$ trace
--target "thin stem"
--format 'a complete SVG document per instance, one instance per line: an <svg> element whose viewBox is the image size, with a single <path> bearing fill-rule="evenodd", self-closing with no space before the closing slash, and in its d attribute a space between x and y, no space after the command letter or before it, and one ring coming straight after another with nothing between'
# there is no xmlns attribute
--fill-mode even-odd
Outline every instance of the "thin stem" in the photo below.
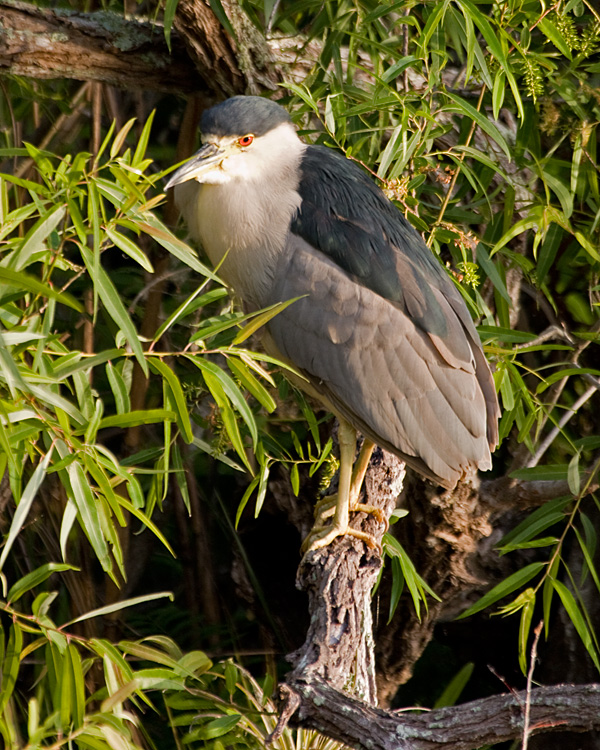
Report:
<svg viewBox="0 0 600 750"><path fill-rule="evenodd" d="M531 700L533 677L537 655L537 649L544 622L540 621L534 631L534 639L531 650L530 659L530 663L527 677L526 690L526 696L524 716L523 739L522 750L527 750L528 746L531 706Z"/></svg>
<svg viewBox="0 0 600 750"><path fill-rule="evenodd" d="M455 170L451 181L441 206L438 218L433 227L427 242L428 247L431 247L435 233L435 228L441 225L443 220L444 215L449 203L460 172L460 168L466 156L466 152L463 150L458 159L459 163ZM473 121L465 142L464 146L469 146L477 126L477 122ZM484 84L481 89L476 109L480 111L487 87Z"/></svg>
<svg viewBox="0 0 600 750"><path fill-rule="evenodd" d="M593 384L585 392L562 417L557 424L547 435L538 448L534 455L527 464L527 468L531 468L535 467L563 428L571 418L591 397L597 390L597 385Z"/></svg>

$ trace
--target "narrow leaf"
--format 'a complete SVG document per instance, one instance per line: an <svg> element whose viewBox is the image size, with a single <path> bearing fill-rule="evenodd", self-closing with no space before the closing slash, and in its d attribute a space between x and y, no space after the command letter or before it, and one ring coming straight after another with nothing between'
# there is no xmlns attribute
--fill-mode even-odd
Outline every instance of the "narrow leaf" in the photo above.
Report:
<svg viewBox="0 0 600 750"><path fill-rule="evenodd" d="M542 562L532 563L517 571L500 583L494 587L458 617L457 619L463 619L488 607L527 583L545 567L546 563Z"/></svg>

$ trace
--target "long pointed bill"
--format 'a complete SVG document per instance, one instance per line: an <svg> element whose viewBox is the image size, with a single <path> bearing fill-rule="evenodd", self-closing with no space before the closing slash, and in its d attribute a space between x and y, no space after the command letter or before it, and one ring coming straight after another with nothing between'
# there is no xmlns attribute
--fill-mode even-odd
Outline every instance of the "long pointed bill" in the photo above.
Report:
<svg viewBox="0 0 600 750"><path fill-rule="evenodd" d="M190 160L176 171L165 185L165 190L182 183L197 178L210 171L222 160L225 154L224 150L211 143L207 143L202 146Z"/></svg>

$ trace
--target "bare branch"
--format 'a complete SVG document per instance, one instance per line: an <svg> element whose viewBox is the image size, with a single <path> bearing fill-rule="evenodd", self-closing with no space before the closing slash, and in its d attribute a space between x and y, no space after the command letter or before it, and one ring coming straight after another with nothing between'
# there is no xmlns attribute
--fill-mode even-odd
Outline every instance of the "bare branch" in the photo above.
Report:
<svg viewBox="0 0 600 750"><path fill-rule="evenodd" d="M309 683L295 682L287 686L301 697L297 717L303 726L313 728L339 741L368 750L469 750L521 737L524 725L523 708L526 702L526 691L490 697L457 706L438 709L422 713L385 711L366 705L330 687L320 680ZM562 731L580 732L600 729L600 684L585 685L562 685L539 688L531 692L529 735Z"/></svg>
<svg viewBox="0 0 600 750"><path fill-rule="evenodd" d="M536 466L563 428L568 422L589 399L593 396L597 389L597 385L595 382L580 398L576 400L572 407L565 412L559 421L547 435L539 446L536 452L526 464L526 468L532 468Z"/></svg>

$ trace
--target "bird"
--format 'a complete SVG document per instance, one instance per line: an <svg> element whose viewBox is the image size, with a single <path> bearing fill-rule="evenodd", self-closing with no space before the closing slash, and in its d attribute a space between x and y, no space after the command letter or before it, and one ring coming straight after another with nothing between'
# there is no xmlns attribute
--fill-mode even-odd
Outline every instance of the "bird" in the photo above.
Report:
<svg viewBox="0 0 600 750"><path fill-rule="evenodd" d="M374 445L387 449L427 479L449 490L472 471L491 469L491 452L498 443L499 406L492 374L475 327L457 286L403 214L357 163L330 147L307 144L300 138L285 107L267 98L240 94L203 111L200 125L202 145L198 151L172 174L164 189L175 188L175 201L192 237L199 242L222 278L251 312L294 299L267 323L262 342L266 352L293 366L292 382L320 402L337 417L340 461L337 496L323 506L303 548L307 552L325 547L337 537L350 534L373 546L372 537L350 526L350 512L375 510L358 499ZM365 438L356 462L357 431Z"/></svg>

